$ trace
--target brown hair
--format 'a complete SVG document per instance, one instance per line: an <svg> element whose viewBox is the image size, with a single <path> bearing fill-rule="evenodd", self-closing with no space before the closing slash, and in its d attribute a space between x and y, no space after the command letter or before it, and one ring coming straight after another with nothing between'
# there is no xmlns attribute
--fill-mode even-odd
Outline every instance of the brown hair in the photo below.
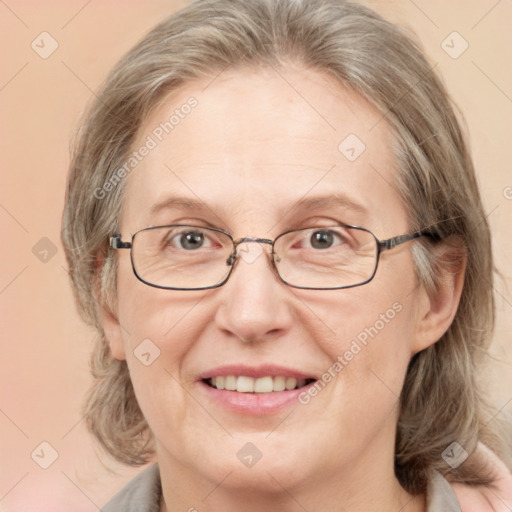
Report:
<svg viewBox="0 0 512 512"><path fill-rule="evenodd" d="M485 352L493 329L494 309L492 290L493 273L490 234L481 202L470 155L447 92L417 45L404 31L363 6L341 0L212 0L196 2L159 24L117 64L101 88L77 134L69 176L62 234L76 298L84 318L98 330L98 342L91 361L95 380L86 405L87 425L106 450L118 460L133 465L146 463L153 452L152 435L136 401L126 363L112 358L99 317L94 284L100 266L101 290L115 312L115 260L107 245L108 235L117 232L125 178L116 181L108 193L97 193L124 165L141 124L166 96L196 78L212 76L228 68L269 64L277 69L293 62L331 75L345 86L357 92L378 108L394 135L394 147L399 171L396 183L409 210L411 229L429 228L447 239L460 241L468 257L462 300L452 325L437 343L416 355L410 362L402 395L396 442L396 473L403 487L411 493L424 492L431 470L438 470L454 481L481 483L488 481L477 469L464 464L454 470L442 459L442 452L455 440L470 454L485 432L485 406L475 379L475 367ZM429 241L419 241L413 248L419 280L428 290L436 286L441 264Z"/></svg>

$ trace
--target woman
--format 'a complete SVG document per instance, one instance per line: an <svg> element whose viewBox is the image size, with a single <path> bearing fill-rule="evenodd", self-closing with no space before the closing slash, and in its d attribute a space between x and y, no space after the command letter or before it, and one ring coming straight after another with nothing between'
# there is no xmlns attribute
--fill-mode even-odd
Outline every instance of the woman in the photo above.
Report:
<svg viewBox="0 0 512 512"><path fill-rule="evenodd" d="M501 445L485 423L485 407L472 373L486 347L493 323L492 268L489 230L479 196L471 160L447 94L416 45L398 29L368 9L342 1L216 0L195 3L157 26L113 70L95 101L79 134L70 172L64 222L74 227L63 234L75 292L83 315L100 333L92 367L96 381L87 405L88 426L106 450L120 461L134 465L158 460L103 510L347 510L455 511L461 508L450 484L491 486L499 463L474 453L480 439L498 451Z"/></svg>

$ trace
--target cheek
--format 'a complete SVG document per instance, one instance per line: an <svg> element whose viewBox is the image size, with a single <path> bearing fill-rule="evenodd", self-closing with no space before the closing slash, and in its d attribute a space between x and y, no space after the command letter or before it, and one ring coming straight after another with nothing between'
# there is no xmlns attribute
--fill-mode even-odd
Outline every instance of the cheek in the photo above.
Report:
<svg viewBox="0 0 512 512"><path fill-rule="evenodd" d="M128 363L135 358L141 359L142 354L151 354L144 356L144 363L158 359L160 365L165 358L165 364L169 371L174 371L179 368L184 357L198 335L207 319L198 304L204 299L207 292L189 292L166 290L151 287L139 281L133 274L130 267L130 273L125 269L119 272L118 283L118 316Z"/></svg>
<svg viewBox="0 0 512 512"><path fill-rule="evenodd" d="M417 292L412 262L406 260L402 265L401 270L395 269L387 275L382 271L367 285L351 289L341 290L333 297L324 300L306 301L329 331L329 336L322 336L318 329L315 338L317 344L332 362L331 366L325 369L327 374L334 374L339 388L351 387L360 395L366 392L371 400L376 386L385 394L391 392L396 399L400 394L404 376L411 357L417 321L416 305L417 299Z"/></svg>
<svg viewBox="0 0 512 512"><path fill-rule="evenodd" d="M365 308L361 308L361 302L347 306L348 312L337 322L332 324L337 334L328 342L320 342L331 363L324 371L317 385L317 391L310 387L307 396L301 397L302 402L321 418L325 411L329 410L328 421L333 427L332 435L342 444L346 439L368 442L383 426L390 418L394 418L398 412L399 399L410 358L410 342L413 332L413 324L410 320L410 302L403 300L395 300L378 307L367 304Z"/></svg>
<svg viewBox="0 0 512 512"><path fill-rule="evenodd" d="M389 293L382 293L377 297L371 294L343 290L347 294L332 304L327 304L317 301L310 304L323 324L330 332L330 336L316 335L317 343L331 356L338 355L354 347L353 354L358 353L357 347L372 349L370 351L390 350L394 347L402 349L408 353L415 327L414 316L414 305L413 300L405 295ZM348 358L352 357L347 353Z"/></svg>
<svg viewBox="0 0 512 512"><path fill-rule="evenodd" d="M187 395L184 391L183 367L187 366L186 362L191 349L208 322L207 316L200 304L207 292L196 292L190 293L157 289L148 286L127 276L126 281L120 276L118 287L119 292L118 311L125 351L131 379L138 402L152 429L158 432L176 429L188 421Z"/></svg>
<svg viewBox="0 0 512 512"><path fill-rule="evenodd" d="M333 364L325 370L327 374L341 376L340 383L345 387L357 388L357 393L362 394L365 389L370 391L379 380L396 395L400 394L404 375L411 356L411 342L415 328L411 321L410 304L398 300L376 309L367 307L365 312L354 310L347 314L345 322L339 321L335 327L336 336L329 341L320 342Z"/></svg>

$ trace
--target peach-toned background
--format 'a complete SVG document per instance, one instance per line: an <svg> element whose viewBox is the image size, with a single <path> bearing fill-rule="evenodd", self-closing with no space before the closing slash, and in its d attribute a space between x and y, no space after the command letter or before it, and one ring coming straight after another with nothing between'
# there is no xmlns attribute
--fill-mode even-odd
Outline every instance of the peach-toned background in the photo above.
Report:
<svg viewBox="0 0 512 512"><path fill-rule="evenodd" d="M138 470L123 468L103 457L109 469L104 466L81 420L80 405L89 383L88 354L92 345L92 332L82 324L73 304L60 237L60 223L68 159L68 142L77 117L109 69L153 24L186 3L182 0L124 1L49 0L43 3L26 0L0 1L1 72L0 83L2 185L0 192L0 221L3 229L0 280L0 307L3 321L0 384L0 511L85 512L95 511ZM371 5L391 19L406 24L417 32L432 61L437 64L450 90L466 116L486 209L493 231L497 265L506 277L495 285L499 315L492 355L505 362L492 361L486 378L494 398L497 413L512 412L512 303L511 284L512 154L512 2L501 0L428 0L371 1ZM455 30L470 44L468 48L457 60L449 56L440 45ZM58 49L45 60L30 47L35 39L39 52L49 51L49 39L42 47L40 33L47 32L58 42ZM51 449L39 443L48 442L59 456L47 470L37 465L51 461ZM457 50L462 41L449 37L445 44Z"/></svg>

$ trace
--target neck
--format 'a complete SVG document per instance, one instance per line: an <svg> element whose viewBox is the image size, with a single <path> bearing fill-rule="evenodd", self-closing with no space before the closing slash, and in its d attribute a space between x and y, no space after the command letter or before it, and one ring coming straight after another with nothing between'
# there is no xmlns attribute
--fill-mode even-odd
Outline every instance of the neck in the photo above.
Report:
<svg viewBox="0 0 512 512"><path fill-rule="evenodd" d="M260 512L264 510L286 512L298 512L302 510L325 510L349 512L366 512L370 510L396 510L402 512L426 512L425 496L411 496L400 485L393 472L394 448L376 461L374 447L370 446L367 451L345 466L347 470L329 471L308 475L301 479L297 478L297 484L286 488L280 484L279 478L263 468L257 473L257 466L251 469L251 478L245 478L234 470L222 472L220 469L215 480L202 477L192 468L187 468L165 457L159 456L163 495L160 512L216 512L220 510L224 512ZM387 464L380 464L385 457L389 460Z"/></svg>
<svg viewBox="0 0 512 512"><path fill-rule="evenodd" d="M366 512L378 506L380 510L396 510L402 512L426 512L425 496L411 496L397 483L380 494L369 492L358 495L347 489L337 490L325 485L313 492L304 492L279 488L279 483L275 480L276 487L275 492L262 493L258 490L248 489L244 491L230 490L227 486L229 477L222 481L218 482L216 486L205 487L202 494L197 494L193 497L184 497L174 485L165 489L161 505L160 512L175 512L179 511L196 512L215 512L221 510L225 512L237 512L241 510L248 512L261 512L261 510L278 510L282 512L298 512L302 510L325 510L349 512Z"/></svg>

